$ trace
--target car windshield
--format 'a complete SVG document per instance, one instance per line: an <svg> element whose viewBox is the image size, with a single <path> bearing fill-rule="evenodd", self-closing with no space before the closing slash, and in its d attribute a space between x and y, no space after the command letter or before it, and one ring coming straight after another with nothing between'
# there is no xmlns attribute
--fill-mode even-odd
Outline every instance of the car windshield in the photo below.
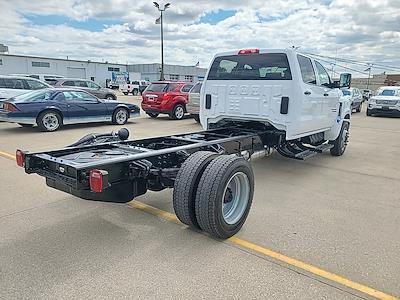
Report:
<svg viewBox="0 0 400 300"><path fill-rule="evenodd" d="M53 92L54 91L46 90L48 91L38 90L39 91L34 91L25 93L14 97L7 100L10 102L14 102L17 103L35 101L44 101L48 100L51 96Z"/></svg>
<svg viewBox="0 0 400 300"><path fill-rule="evenodd" d="M163 92L167 86L169 84L165 83L153 83L148 86L147 91L156 92Z"/></svg>
<svg viewBox="0 0 400 300"><path fill-rule="evenodd" d="M396 90L392 89L381 89L383 90L379 90L378 93L379 96L395 96L396 94Z"/></svg>
<svg viewBox="0 0 400 300"><path fill-rule="evenodd" d="M352 95L350 94L352 93L348 90L342 90L343 94L343 95L348 96Z"/></svg>

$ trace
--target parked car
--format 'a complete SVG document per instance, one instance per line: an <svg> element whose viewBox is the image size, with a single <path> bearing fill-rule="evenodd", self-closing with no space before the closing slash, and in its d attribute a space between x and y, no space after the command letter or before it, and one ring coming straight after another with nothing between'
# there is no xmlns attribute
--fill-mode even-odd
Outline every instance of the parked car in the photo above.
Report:
<svg viewBox="0 0 400 300"><path fill-rule="evenodd" d="M366 113L368 117L375 114L385 114L400 115L400 86L386 86L378 89L376 96L372 96L368 101L368 107Z"/></svg>
<svg viewBox="0 0 400 300"><path fill-rule="evenodd" d="M348 89L342 90L344 96L350 96L351 102L351 109L357 111L355 112L360 112L362 108L363 97L359 89L357 88L350 88Z"/></svg>
<svg viewBox="0 0 400 300"><path fill-rule="evenodd" d="M168 81L158 81L160 82L155 82L149 85L143 93L142 98L141 107L150 117L155 118L160 114L168 114L171 118L179 120L183 118L186 112L186 105L188 102L188 92L193 87L193 83Z"/></svg>
<svg viewBox="0 0 400 300"><path fill-rule="evenodd" d="M24 127L30 127L37 125L41 131L55 131L63 125L78 123L101 122L111 122L115 124L121 125L126 123L130 117L140 116L140 108L136 105L128 103L124 103L113 100L100 99L85 91L72 88L68 88L56 89L52 88L29 92L0 102L0 121L5 121L19 124Z"/></svg>
<svg viewBox="0 0 400 300"><path fill-rule="evenodd" d="M63 78L59 80L53 86L57 88L62 87L76 87L82 90L86 91L100 99L116 100L117 98L116 94L115 93L112 89L104 88L103 88L94 82L90 80L82 79L67 78Z"/></svg>
<svg viewBox="0 0 400 300"><path fill-rule="evenodd" d="M196 122L200 123L199 110L200 112L200 92L202 84L203 83L199 82L192 87L193 88L189 91L188 102L186 106L187 113L191 114L196 121Z"/></svg>
<svg viewBox="0 0 400 300"><path fill-rule="evenodd" d="M363 98L366 102L372 95L372 90L368 89L364 89L362 95L363 93Z"/></svg>
<svg viewBox="0 0 400 300"><path fill-rule="evenodd" d="M44 74L10 74L16 76L17 76L34 78L47 83L51 85L53 85L60 79L64 78L65 77L60 75Z"/></svg>
<svg viewBox="0 0 400 300"><path fill-rule="evenodd" d="M52 87L49 84L42 82L36 79L19 76L10 76L0 75L0 99L5 99L13 97L30 91Z"/></svg>

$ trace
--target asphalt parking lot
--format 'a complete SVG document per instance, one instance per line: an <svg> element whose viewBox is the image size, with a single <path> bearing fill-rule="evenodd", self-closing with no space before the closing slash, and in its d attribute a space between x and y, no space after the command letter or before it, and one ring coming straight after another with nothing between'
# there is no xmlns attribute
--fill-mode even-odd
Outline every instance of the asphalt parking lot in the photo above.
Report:
<svg viewBox="0 0 400 300"><path fill-rule="evenodd" d="M128 204L115 204L86 201L47 187L41 177L24 173L9 156L18 148L37 151L66 146L89 132L109 132L119 126L99 124L69 126L53 133L43 133L34 128L23 128L13 124L0 123L0 174L1 178L0 235L0 299L42 298L57 299L88 298L121 299L125 298L204 299L364 299L375 298L388 299L400 296L400 118L366 117L364 112L353 115L349 145L343 157L333 157L326 153L302 162L284 158L275 153L253 162L256 184L253 205L246 223L234 239L222 242L188 229L174 220L172 213L172 191L150 192ZM126 125L134 138L138 138L196 131L202 129L192 118L174 122L164 115L155 120L143 115ZM120 98L139 104L139 98L122 96Z"/></svg>

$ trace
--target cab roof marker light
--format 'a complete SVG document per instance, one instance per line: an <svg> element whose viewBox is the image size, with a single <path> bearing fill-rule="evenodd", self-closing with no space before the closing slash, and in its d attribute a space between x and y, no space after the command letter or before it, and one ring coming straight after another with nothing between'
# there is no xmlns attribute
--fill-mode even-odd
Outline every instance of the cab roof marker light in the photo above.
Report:
<svg viewBox="0 0 400 300"><path fill-rule="evenodd" d="M243 49L238 52L239 55L250 54L258 54L260 53L260 49L259 48L255 48L253 49Z"/></svg>

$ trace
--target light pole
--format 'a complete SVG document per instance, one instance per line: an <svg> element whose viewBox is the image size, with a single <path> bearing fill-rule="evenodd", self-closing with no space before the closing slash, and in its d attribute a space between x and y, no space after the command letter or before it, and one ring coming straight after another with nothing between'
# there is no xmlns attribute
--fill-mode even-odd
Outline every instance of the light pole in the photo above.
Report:
<svg viewBox="0 0 400 300"><path fill-rule="evenodd" d="M370 82L371 68L372 65L370 64L367 65L369 66L367 70L368 70L369 73L368 74L367 88L365 89L369 89Z"/></svg>
<svg viewBox="0 0 400 300"><path fill-rule="evenodd" d="M157 2L153 2L154 6L160 11L160 18L156 20L156 24L158 24L157 20L158 21L159 20L161 27L161 68L160 79L161 81L165 80L164 75L164 58L163 39L163 12L170 6L170 2L165 4L163 10Z"/></svg>

